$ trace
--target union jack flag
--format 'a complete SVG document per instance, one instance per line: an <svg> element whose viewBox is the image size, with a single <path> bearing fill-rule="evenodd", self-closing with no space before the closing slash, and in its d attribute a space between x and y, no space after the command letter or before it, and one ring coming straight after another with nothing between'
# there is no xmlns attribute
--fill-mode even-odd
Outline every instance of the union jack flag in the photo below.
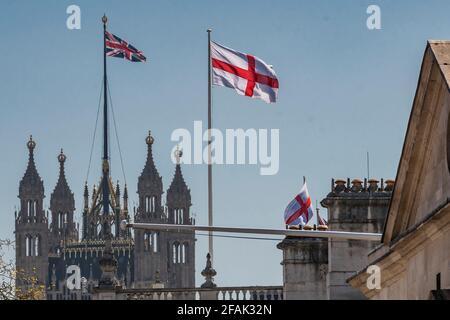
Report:
<svg viewBox="0 0 450 320"><path fill-rule="evenodd" d="M124 58L130 61L135 62L145 62L146 58L141 51L138 50L134 47L120 38L106 31L105 33L106 49L106 55L111 57Z"/></svg>

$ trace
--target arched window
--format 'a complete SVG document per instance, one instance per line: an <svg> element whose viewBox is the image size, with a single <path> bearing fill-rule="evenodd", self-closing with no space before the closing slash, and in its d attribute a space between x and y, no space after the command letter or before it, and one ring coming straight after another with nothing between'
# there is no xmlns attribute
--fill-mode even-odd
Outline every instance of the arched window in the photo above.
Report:
<svg viewBox="0 0 450 320"><path fill-rule="evenodd" d="M146 214L147 213L149 213L150 207L149 203L150 204L149 198L147 195L144 200L145 204L144 205Z"/></svg>
<svg viewBox="0 0 450 320"><path fill-rule="evenodd" d="M185 244L182 244L181 247L180 259L180 263L185 263Z"/></svg>
<svg viewBox="0 0 450 320"><path fill-rule="evenodd" d="M27 213L29 217L35 217L37 213L37 200L28 200L27 205Z"/></svg>
<svg viewBox="0 0 450 320"><path fill-rule="evenodd" d="M177 263L181 263L182 259L181 245L179 243L177 246Z"/></svg>
<svg viewBox="0 0 450 320"><path fill-rule="evenodd" d="M58 213L58 219L57 217L58 221L57 222L58 228L61 228L59 229L63 228L63 226L64 214L61 212Z"/></svg>
<svg viewBox="0 0 450 320"><path fill-rule="evenodd" d="M153 233L152 234L152 239L151 243L152 247L154 253L157 253L158 251L158 241L159 233L155 232Z"/></svg>
<svg viewBox="0 0 450 320"><path fill-rule="evenodd" d="M188 261L187 257L188 253L188 243L184 243L182 246L182 263L186 263Z"/></svg>
<svg viewBox="0 0 450 320"><path fill-rule="evenodd" d="M177 247L175 243L172 246L172 253L173 263L176 264L177 262Z"/></svg>
<svg viewBox="0 0 450 320"><path fill-rule="evenodd" d="M144 200L145 212L148 213L152 213L156 212L156 196L146 196Z"/></svg>
<svg viewBox="0 0 450 320"><path fill-rule="evenodd" d="M35 257L40 256L40 236L38 235L34 237L34 244L33 251Z"/></svg>
<svg viewBox="0 0 450 320"><path fill-rule="evenodd" d="M181 262L181 247L180 243L176 242L175 242L172 247L173 263L176 264Z"/></svg>
<svg viewBox="0 0 450 320"><path fill-rule="evenodd" d="M178 209L174 209L174 218L175 224L183 224L184 222L183 216L184 214L184 209L176 208Z"/></svg>
<svg viewBox="0 0 450 320"><path fill-rule="evenodd" d="M29 200L27 203L27 213L28 217L35 217L37 212L37 201L35 200Z"/></svg>
<svg viewBox="0 0 450 320"><path fill-rule="evenodd" d="M25 239L25 255L28 257L32 255L31 249L32 247L32 237L29 235L27 235Z"/></svg>
<svg viewBox="0 0 450 320"><path fill-rule="evenodd" d="M28 201L27 202L27 216L30 217L32 216L32 201L30 200Z"/></svg>
<svg viewBox="0 0 450 320"><path fill-rule="evenodd" d="M180 211L180 224L184 224L184 209L179 209Z"/></svg>
<svg viewBox="0 0 450 320"><path fill-rule="evenodd" d="M113 238L116 234L116 225L117 224L113 223L110 228L111 235Z"/></svg>
<svg viewBox="0 0 450 320"><path fill-rule="evenodd" d="M156 200L155 196L152 196L150 202L150 212L154 213L155 211L156 213Z"/></svg>
<svg viewBox="0 0 450 320"><path fill-rule="evenodd" d="M151 249L151 234L150 232L146 232L145 234L144 232L144 251L150 251Z"/></svg>
<svg viewBox="0 0 450 320"><path fill-rule="evenodd" d="M100 223L98 223L97 226L97 237L99 237L101 233L102 227Z"/></svg>
<svg viewBox="0 0 450 320"><path fill-rule="evenodd" d="M145 211L148 213L152 213L156 212L156 196L146 196L145 199Z"/></svg>

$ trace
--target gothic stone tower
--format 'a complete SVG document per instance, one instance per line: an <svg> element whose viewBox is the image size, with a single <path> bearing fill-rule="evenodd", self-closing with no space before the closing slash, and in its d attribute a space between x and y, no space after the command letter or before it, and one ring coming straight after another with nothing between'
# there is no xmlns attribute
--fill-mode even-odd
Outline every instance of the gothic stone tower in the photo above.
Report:
<svg viewBox="0 0 450 320"><path fill-rule="evenodd" d="M134 266L135 270L135 287L140 288L147 287L159 281L166 283L168 278L167 267L167 255L168 251L167 244L167 232L140 230L135 230L135 262ZM154 140L150 132L146 139L147 149L147 158L145 166L138 180L138 187L139 205L134 218L134 222L147 223L167 223L167 219L162 204L162 200L163 188L162 179L157 170L153 159L152 148Z"/></svg>
<svg viewBox="0 0 450 320"><path fill-rule="evenodd" d="M173 288L194 287L195 283L194 257L195 251L195 239L193 233L140 230L135 230L134 266L135 282L135 287L140 288L152 286L160 282L167 287ZM146 139L147 149L147 158L145 166L138 181L139 206L133 220L138 223L179 224L189 224L193 223L189 213L189 209L191 205L190 191L184 181L179 164L177 165L174 179L167 193L167 212L163 207L162 202L163 188L162 179L157 170L153 159L152 148L155 141L150 132Z"/></svg>
<svg viewBox="0 0 450 320"><path fill-rule="evenodd" d="M44 189L43 183L37 171L34 160L34 150L36 146L36 142L30 137L27 146L29 150L29 157L27 169L20 183L19 189L20 209L19 214L16 213L15 226L16 254L16 268L18 272L16 283L17 289L26 288L27 284L26 278L32 276L37 276L39 283L43 285L47 284L48 256L48 222L43 209Z"/></svg>
<svg viewBox="0 0 450 320"><path fill-rule="evenodd" d="M60 165L59 170L59 178L50 199L51 222L50 227L50 253L59 253L63 242L72 240L74 241L78 240L78 231L74 219L75 203L74 196L66 180L64 165L67 157L64 154L62 149L61 152L58 156L58 161Z"/></svg>
<svg viewBox="0 0 450 320"><path fill-rule="evenodd" d="M168 244L171 251L168 257L172 256L169 262L169 286L176 288L191 288L195 286L195 235L194 231L185 231L181 232L173 232L168 235ZM167 197L168 219L170 224L176 224L193 225L195 222L190 215L191 199L190 191L184 180L181 169L180 162L182 155L182 151L177 150L175 156L177 160L174 177L170 186L167 192Z"/></svg>
<svg viewBox="0 0 450 320"><path fill-rule="evenodd" d="M394 184L394 180L386 180L386 186L382 180L370 179L367 186L367 180L363 181L355 178L350 185L350 179L344 180L332 180L332 191L322 200L321 204L328 209L328 226L331 231L342 231L359 232L382 233L384 223L391 197ZM348 278L367 265L367 256L370 250L374 249L376 243L368 241L329 239L328 244L329 257L328 262L328 299L364 299L363 295L346 282Z"/></svg>

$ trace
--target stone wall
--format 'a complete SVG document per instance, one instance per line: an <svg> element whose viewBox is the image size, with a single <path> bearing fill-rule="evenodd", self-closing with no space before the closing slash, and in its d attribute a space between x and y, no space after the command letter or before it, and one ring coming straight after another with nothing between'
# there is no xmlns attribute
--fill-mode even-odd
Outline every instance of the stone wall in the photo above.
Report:
<svg viewBox="0 0 450 320"><path fill-rule="evenodd" d="M392 193L394 180L379 181L374 179L366 180L354 179L350 184L350 179L345 180L333 179L331 191L321 203L328 211L328 225L330 231L368 232L373 233L382 233L384 223ZM347 279L367 265L367 254L377 246L376 242L352 240L328 239L328 276L327 283L328 299L365 299L364 295L360 291L353 288L347 283Z"/></svg>

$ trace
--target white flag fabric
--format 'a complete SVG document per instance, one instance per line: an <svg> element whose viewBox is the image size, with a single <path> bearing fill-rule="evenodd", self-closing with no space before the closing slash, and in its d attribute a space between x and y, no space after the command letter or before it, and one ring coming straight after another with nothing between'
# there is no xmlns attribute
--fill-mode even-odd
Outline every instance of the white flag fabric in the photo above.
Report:
<svg viewBox="0 0 450 320"><path fill-rule="evenodd" d="M223 86L232 88L239 94L254 98L258 98L268 103L276 103L279 85L277 77L272 67L257 57L247 54L241 53L211 41L211 60L213 80L213 85Z"/></svg>

